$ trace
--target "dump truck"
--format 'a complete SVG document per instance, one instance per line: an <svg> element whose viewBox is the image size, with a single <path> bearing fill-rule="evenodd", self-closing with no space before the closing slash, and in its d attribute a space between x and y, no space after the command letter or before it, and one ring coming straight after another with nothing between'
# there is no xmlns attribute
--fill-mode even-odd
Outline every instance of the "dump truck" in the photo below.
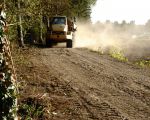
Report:
<svg viewBox="0 0 150 120"><path fill-rule="evenodd" d="M69 18L65 16L53 16L55 17L51 17L48 23L47 31L46 40L46 45L49 46L53 46L51 45L59 43L64 42L68 43L66 44L67 48L72 48L73 44L74 34L77 29L77 27L75 23L76 22L75 18L73 19Z"/></svg>

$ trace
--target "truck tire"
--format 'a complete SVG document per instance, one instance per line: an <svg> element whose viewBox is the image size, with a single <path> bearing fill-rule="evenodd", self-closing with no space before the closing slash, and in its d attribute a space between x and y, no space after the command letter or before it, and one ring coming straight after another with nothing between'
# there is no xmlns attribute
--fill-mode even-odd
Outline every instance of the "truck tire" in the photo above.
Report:
<svg viewBox="0 0 150 120"><path fill-rule="evenodd" d="M72 48L72 40L67 40L67 48Z"/></svg>
<svg viewBox="0 0 150 120"><path fill-rule="evenodd" d="M50 40L46 39L46 47L52 47L52 42Z"/></svg>

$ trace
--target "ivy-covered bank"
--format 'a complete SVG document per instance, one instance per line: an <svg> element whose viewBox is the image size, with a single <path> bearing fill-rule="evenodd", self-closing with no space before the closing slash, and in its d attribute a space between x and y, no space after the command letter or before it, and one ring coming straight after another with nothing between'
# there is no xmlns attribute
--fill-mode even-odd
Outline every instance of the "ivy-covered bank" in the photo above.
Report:
<svg viewBox="0 0 150 120"><path fill-rule="evenodd" d="M9 42L6 37L4 32L5 32L6 25L5 18L5 14L0 7L1 11L0 18L0 120L17 120L16 112L17 110L17 97L16 99L17 91L15 82L16 80L15 71L14 71L12 59L10 49Z"/></svg>

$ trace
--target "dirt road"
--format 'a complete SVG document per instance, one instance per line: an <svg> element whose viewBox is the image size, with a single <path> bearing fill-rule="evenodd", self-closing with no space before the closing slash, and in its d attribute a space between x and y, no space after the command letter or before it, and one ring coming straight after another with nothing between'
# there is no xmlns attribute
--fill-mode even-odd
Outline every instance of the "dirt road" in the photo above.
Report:
<svg viewBox="0 0 150 120"><path fill-rule="evenodd" d="M49 98L49 103L50 101L52 107L50 111L51 113L51 119L56 120L150 120L150 70L142 68L137 67L129 63L120 62L112 58L107 55L101 55L98 53L85 49L78 49L56 48L46 48L40 49L38 55L35 55L30 58L35 69L34 72L39 72L39 77L41 81L30 81L30 87L26 88L24 95L32 87L37 86L36 88L42 90L41 94L44 94L44 99Z"/></svg>

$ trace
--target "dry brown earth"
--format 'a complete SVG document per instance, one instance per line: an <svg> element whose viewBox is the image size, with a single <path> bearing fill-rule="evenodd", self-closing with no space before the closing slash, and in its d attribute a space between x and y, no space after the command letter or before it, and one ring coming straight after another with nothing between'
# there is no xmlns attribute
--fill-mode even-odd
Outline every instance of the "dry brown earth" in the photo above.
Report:
<svg viewBox="0 0 150 120"><path fill-rule="evenodd" d="M141 68L136 66L129 63L120 62L114 59L107 55L101 55L98 53L85 49L81 49L53 48L37 48L33 50L26 50L22 52L27 57L24 59L28 59L28 63L19 64L18 65L16 61L18 75L20 84L20 96L19 103L22 104L27 101L40 104L44 107L44 112L41 116L33 119L52 120L150 120L150 69L146 68Z"/></svg>

